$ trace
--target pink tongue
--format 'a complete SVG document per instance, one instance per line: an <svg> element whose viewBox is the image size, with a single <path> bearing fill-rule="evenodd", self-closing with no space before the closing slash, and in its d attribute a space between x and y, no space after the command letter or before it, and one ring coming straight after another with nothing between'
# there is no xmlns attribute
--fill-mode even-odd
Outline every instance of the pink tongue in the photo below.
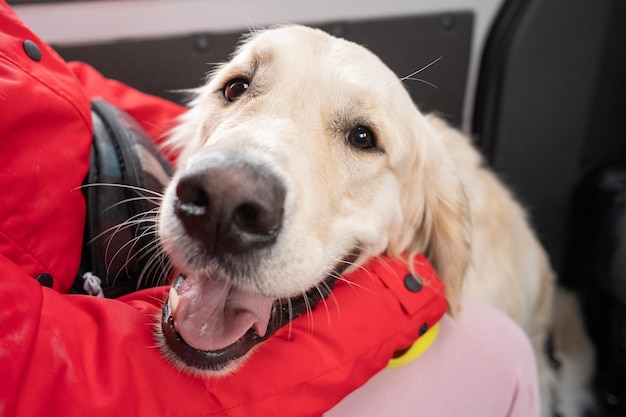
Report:
<svg viewBox="0 0 626 417"><path fill-rule="evenodd" d="M242 337L251 327L261 336L265 335L275 299L251 293L234 286L227 279L206 279L190 276L178 287L177 291L179 300L172 312L176 329L187 344L197 349L208 351L216 351L227 347Z"/></svg>

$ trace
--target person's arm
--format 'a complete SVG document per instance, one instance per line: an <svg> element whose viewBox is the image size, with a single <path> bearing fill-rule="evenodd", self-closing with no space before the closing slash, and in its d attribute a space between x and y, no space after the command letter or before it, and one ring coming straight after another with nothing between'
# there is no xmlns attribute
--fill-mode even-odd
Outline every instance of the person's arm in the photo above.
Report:
<svg viewBox="0 0 626 417"><path fill-rule="evenodd" d="M424 323L431 325L446 311L440 282L435 280L433 290L409 295L401 284L407 268L389 261L372 264L352 277L354 286L340 282L328 301L275 334L256 350L246 365L232 375L217 380L188 376L170 365L159 352L153 334L167 288L161 287L136 293L117 300L65 294L76 276L81 252L86 207L80 188L88 169L91 140L90 98L98 95L124 108L156 136L167 130L172 118L183 111L182 107L137 92L121 84L101 79L94 70L74 66L72 72L53 50L28 29L0 0L0 190L0 375L0 407L3 415L90 416L132 415L136 416L175 415L258 416L287 415L291 417L320 415L387 364L394 351L413 343ZM32 51L32 43L40 51L39 59Z"/></svg>
<svg viewBox="0 0 626 417"><path fill-rule="evenodd" d="M160 307L168 289L159 287L131 294L118 301L79 295L63 295L28 278L20 269L5 258L0 258L0 272L3 278L0 288L0 305L6 306L0 318L0 369L4 370L0 384L0 401L5 415L90 416L128 415L143 416L167 415L176 416L222 415L226 416L281 415L308 417L322 414L384 367L394 352L411 344L424 326L432 326L446 310L440 282L434 280L418 294L401 288L391 288L387 285L407 272L403 265L387 259L370 263L367 268L347 277L353 283L339 282L330 299L309 315L300 317L260 345L241 369L224 378L200 378L182 373L166 361L155 344L153 329L160 316Z"/></svg>

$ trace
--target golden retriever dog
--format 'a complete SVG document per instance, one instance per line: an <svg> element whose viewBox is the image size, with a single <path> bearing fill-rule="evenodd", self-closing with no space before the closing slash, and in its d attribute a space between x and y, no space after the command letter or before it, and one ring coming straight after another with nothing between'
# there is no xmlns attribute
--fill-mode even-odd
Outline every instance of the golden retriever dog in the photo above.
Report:
<svg viewBox="0 0 626 417"><path fill-rule="evenodd" d="M546 417L553 406L552 395L557 378L544 353L552 320L554 276L546 256L527 220L523 209L485 164L468 139L435 117L421 114L396 75L367 49L317 30L298 26L285 26L255 33L238 49L231 61L218 67L196 94L188 111L168 142L179 155L177 170L165 193L158 219L160 241L181 277L172 287L158 335L163 351L175 365L187 371L224 374L238 367L257 342L269 336L276 303L324 286L325 279L353 269L384 252L392 256L426 254L445 283L450 314L458 314L461 296L478 298L503 310L525 329L536 351Z"/></svg>

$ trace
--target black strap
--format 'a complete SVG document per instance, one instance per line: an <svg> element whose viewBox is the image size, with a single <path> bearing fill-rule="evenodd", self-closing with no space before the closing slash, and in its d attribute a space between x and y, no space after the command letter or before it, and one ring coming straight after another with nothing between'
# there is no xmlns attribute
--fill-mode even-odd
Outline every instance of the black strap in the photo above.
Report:
<svg viewBox="0 0 626 417"><path fill-rule="evenodd" d="M100 99L92 101L92 113L94 136L90 156L90 169L83 187L87 208L87 213L80 271L74 286L75 291L83 292L83 275L88 272L100 278L103 292L106 297L115 298L141 288L161 283L168 269L156 254L157 239L154 220L159 196L173 171L167 160L156 147L151 139L139 124L126 113Z"/></svg>

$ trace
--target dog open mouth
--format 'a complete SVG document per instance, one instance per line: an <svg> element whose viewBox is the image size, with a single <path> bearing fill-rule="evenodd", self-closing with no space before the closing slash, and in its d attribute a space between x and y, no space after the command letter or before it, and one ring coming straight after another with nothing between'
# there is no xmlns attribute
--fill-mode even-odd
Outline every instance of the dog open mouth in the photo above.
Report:
<svg viewBox="0 0 626 417"><path fill-rule="evenodd" d="M261 342L267 339L279 329L291 321L313 309L322 299L326 299L332 290L337 277L358 258L358 250L342 259L324 281L302 295L288 299L274 299L249 292L235 286L227 279L205 279L201 282L197 278L180 276L171 287L169 297L165 302L162 311L161 328L166 342L179 359L189 366L200 370L221 371L234 361L243 357Z"/></svg>

